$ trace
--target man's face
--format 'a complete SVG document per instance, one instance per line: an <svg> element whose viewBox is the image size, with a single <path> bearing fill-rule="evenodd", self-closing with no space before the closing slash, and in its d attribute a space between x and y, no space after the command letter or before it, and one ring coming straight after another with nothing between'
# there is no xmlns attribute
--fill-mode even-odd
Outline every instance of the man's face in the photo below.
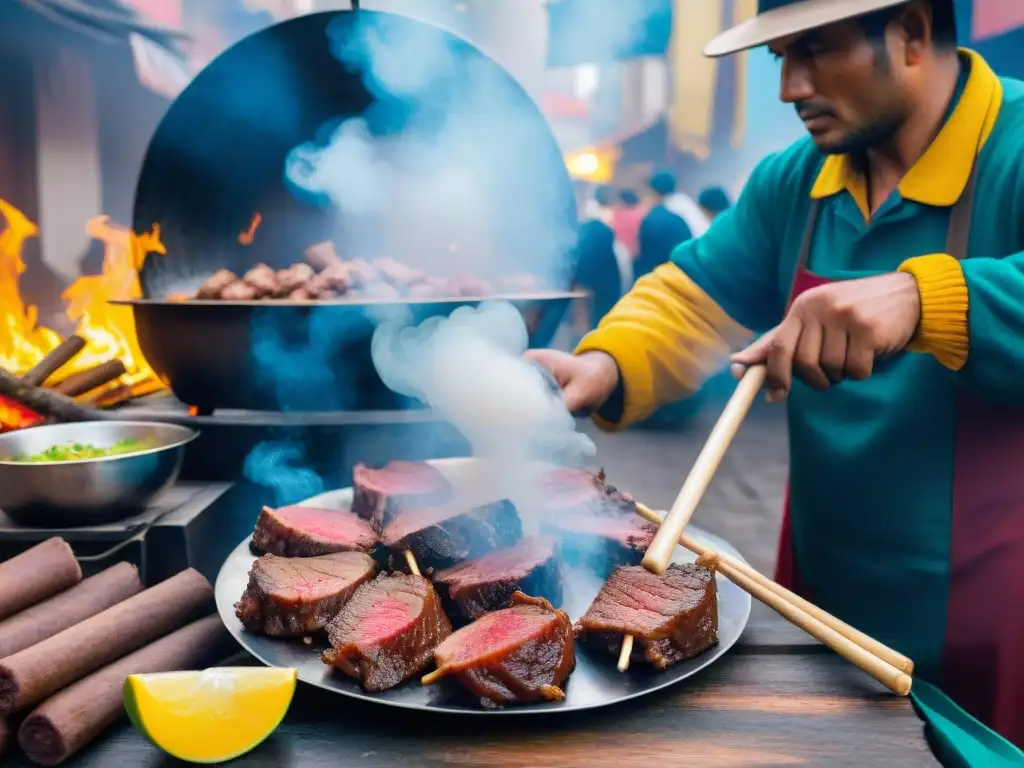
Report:
<svg viewBox="0 0 1024 768"><path fill-rule="evenodd" d="M908 89L901 72L892 62L899 58L868 39L856 22L840 22L809 33L773 41L768 47L782 62L781 100L794 105L816 145L825 153L838 154L859 150L882 143L891 138L906 119L909 109ZM898 45L898 41L890 39L889 44Z"/></svg>

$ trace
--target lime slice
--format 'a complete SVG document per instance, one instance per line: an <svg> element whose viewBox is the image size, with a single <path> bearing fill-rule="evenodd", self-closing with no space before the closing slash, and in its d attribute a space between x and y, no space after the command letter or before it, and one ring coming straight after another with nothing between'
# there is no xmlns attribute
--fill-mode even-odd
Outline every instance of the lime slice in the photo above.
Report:
<svg viewBox="0 0 1024 768"><path fill-rule="evenodd" d="M126 680L124 690L125 707L132 722L154 745L176 758L193 763L215 763L227 761L249 752L262 742L278 727L288 710L296 688L297 668L278 668L241 667L237 668L215 668L199 671L130 675Z"/></svg>

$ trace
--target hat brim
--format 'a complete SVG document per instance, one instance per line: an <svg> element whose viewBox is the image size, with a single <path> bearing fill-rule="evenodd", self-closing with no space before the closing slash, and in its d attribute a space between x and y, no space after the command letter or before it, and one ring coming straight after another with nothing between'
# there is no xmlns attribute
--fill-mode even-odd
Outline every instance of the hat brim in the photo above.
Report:
<svg viewBox="0 0 1024 768"><path fill-rule="evenodd" d="M763 45L777 39L805 32L886 8L904 4L910 0L798 0L798 1L760 14L716 36L704 49L705 56L716 58Z"/></svg>

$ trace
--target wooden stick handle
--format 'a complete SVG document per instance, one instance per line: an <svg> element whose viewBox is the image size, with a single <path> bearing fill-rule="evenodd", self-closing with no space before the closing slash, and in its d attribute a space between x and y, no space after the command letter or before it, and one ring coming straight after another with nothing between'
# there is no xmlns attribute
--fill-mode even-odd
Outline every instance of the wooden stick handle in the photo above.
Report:
<svg viewBox="0 0 1024 768"><path fill-rule="evenodd" d="M887 646L844 622L770 579L743 562L723 553L716 553L696 540L684 534L679 539L680 545L699 556L716 556L720 564L724 563L747 579L753 581L782 598L879 658L901 671L909 675L914 673L914 663L910 658ZM654 511L641 504L637 504L637 511L640 516L657 525L661 525L661 517ZM729 576L724 570L720 569L724 575ZM744 588L742 584L736 585Z"/></svg>
<svg viewBox="0 0 1024 768"><path fill-rule="evenodd" d="M624 672L628 670L634 643L634 637L631 633L624 636L621 646L619 658L617 664L617 668L619 672Z"/></svg>
<svg viewBox="0 0 1024 768"><path fill-rule="evenodd" d="M414 554L411 550L405 550L404 555L408 566L412 574L418 576L422 575Z"/></svg>
<svg viewBox="0 0 1024 768"><path fill-rule="evenodd" d="M755 581L745 576L719 555L718 569L731 581L774 610L793 624L821 642L868 674L894 693L903 696L909 695L912 685L912 677L862 647L838 632Z"/></svg>
<svg viewBox="0 0 1024 768"><path fill-rule="evenodd" d="M662 526L645 553L642 564L647 570L661 575L667 568L680 536L700 501L732 440L766 379L767 367L760 365L748 369L739 383L694 464Z"/></svg>
<svg viewBox="0 0 1024 768"><path fill-rule="evenodd" d="M431 685L446 675L447 668L441 667L425 675L421 679L421 685Z"/></svg>

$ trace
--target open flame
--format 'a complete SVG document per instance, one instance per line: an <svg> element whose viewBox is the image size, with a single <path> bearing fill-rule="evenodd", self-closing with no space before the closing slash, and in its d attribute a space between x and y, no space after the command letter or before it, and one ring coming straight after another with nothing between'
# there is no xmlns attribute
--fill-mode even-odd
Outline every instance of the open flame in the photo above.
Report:
<svg viewBox="0 0 1024 768"><path fill-rule="evenodd" d="M75 333L86 341L85 349L53 376L49 383L58 383L69 376L114 359L124 363L126 373L117 380L81 397L104 406L104 394L139 396L160 390L164 387L146 362L138 345L132 308L110 305L108 301L142 297L137 273L149 253L166 254L157 229L140 235L110 221L106 215L88 220L85 232L105 245L102 274L79 277L61 296L67 302L66 315L76 326ZM0 232L0 365L12 374L23 375L63 341L59 333L39 324L36 307L25 304L20 293L20 276L26 271L22 253L25 241L38 235L38 227L13 205L0 198L0 218L7 224Z"/></svg>

